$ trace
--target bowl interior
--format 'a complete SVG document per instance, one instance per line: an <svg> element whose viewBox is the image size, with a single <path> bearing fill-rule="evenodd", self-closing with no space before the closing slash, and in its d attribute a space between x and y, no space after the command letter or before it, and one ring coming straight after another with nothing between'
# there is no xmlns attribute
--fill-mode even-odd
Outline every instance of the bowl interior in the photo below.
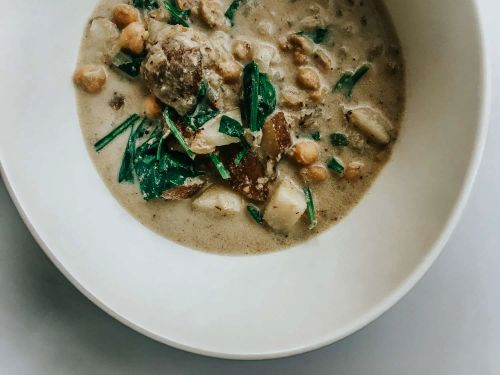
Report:
<svg viewBox="0 0 500 375"><path fill-rule="evenodd" d="M371 321L397 301L423 273L438 253L457 218L478 161L484 133L481 123L484 89L483 55L480 29L473 1L386 0L401 39L407 64L407 112L401 135L392 158L364 199L344 221L313 240L289 250L255 257L223 257L190 250L156 235L140 225L114 200L99 178L87 154L79 129L71 80L83 26L94 4L88 1L43 2L27 0L8 7L2 32L5 39L18 41L7 46L8 59L0 60L2 87L9 87L0 93L4 119L0 153L3 171L20 210L37 238L52 259L83 292L112 315L141 332L173 346L210 355L237 358L264 358L288 355L312 349L337 340ZM34 32L41 43L33 43Z"/></svg>

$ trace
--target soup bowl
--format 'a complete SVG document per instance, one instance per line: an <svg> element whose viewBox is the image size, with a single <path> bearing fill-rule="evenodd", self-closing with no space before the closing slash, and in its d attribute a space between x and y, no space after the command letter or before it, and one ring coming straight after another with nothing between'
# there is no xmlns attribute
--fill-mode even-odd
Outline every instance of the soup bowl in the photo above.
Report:
<svg viewBox="0 0 500 375"><path fill-rule="evenodd" d="M362 201L342 222L320 235L296 247L265 255L241 257L213 255L184 247L157 235L141 225L118 204L100 179L87 153L79 127L71 77L75 66L82 30L96 2L81 0L66 2L42 2L27 0L13 4L4 11L2 32L7 59L0 59L2 87L1 97L3 120L0 154L3 177L25 222L47 255L78 289L109 314L139 332L171 346L211 356L244 359L276 358L304 352L335 342L372 321L393 305L417 282L439 254L457 221L466 201L480 158L486 132L485 114L488 100L488 84L481 26L475 1L387 0L387 5L401 40L407 65L407 109L401 133L392 158Z"/></svg>

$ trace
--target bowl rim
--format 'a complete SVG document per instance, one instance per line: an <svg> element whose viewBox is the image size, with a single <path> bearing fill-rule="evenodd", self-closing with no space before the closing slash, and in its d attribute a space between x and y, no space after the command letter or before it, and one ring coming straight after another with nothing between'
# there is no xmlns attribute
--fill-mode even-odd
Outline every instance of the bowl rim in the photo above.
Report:
<svg viewBox="0 0 500 375"><path fill-rule="evenodd" d="M118 313L101 301L73 276L65 267L37 232L15 191L9 179L9 174L0 159L0 175L12 200L24 223L35 240L58 270L88 299L105 312L123 324L142 334L163 344L196 354L223 359L250 360L277 359L309 352L330 345L347 337L376 320L391 308L409 292L430 268L442 251L454 230L461 216L468 201L482 158L488 131L488 124L491 107L491 76L489 54L487 47L483 20L480 12L478 0L471 0L474 12L472 16L478 29L479 38L478 43L481 63L478 70L480 80L478 93L480 106L477 129L472 153L461 190L442 232L431 246L428 254L405 280L389 295L342 331L330 337L324 338L315 343L303 345L294 348L263 353L237 354L207 350L183 344L158 335L136 324Z"/></svg>

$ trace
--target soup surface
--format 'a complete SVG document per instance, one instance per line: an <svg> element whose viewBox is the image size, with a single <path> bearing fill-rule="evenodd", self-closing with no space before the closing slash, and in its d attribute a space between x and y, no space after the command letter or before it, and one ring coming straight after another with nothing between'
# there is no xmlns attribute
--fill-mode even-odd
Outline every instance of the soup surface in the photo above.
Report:
<svg viewBox="0 0 500 375"><path fill-rule="evenodd" d="M383 5L377 0L246 1L214 0L133 1L101 0L85 29L75 78L81 128L91 156L101 176L117 200L144 225L172 240L197 249L226 254L254 254L272 251L298 243L325 230L343 218L359 201L389 158L400 128L405 103L404 66L401 48L390 19Z"/></svg>

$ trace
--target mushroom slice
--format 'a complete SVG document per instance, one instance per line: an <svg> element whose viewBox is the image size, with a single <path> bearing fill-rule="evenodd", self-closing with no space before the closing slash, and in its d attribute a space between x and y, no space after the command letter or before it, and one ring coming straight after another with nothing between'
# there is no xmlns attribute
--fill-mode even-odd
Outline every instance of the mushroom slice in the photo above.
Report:
<svg viewBox="0 0 500 375"><path fill-rule="evenodd" d="M173 188L166 191L162 194L162 198L166 200L182 200L190 198L198 192L202 188L206 181L198 177L193 178L187 178L184 184Z"/></svg>
<svg viewBox="0 0 500 375"><path fill-rule="evenodd" d="M291 146L290 127L283 112L279 112L267 120L262 131L263 132L261 146L262 149L266 155L275 160L279 160L282 154Z"/></svg>

